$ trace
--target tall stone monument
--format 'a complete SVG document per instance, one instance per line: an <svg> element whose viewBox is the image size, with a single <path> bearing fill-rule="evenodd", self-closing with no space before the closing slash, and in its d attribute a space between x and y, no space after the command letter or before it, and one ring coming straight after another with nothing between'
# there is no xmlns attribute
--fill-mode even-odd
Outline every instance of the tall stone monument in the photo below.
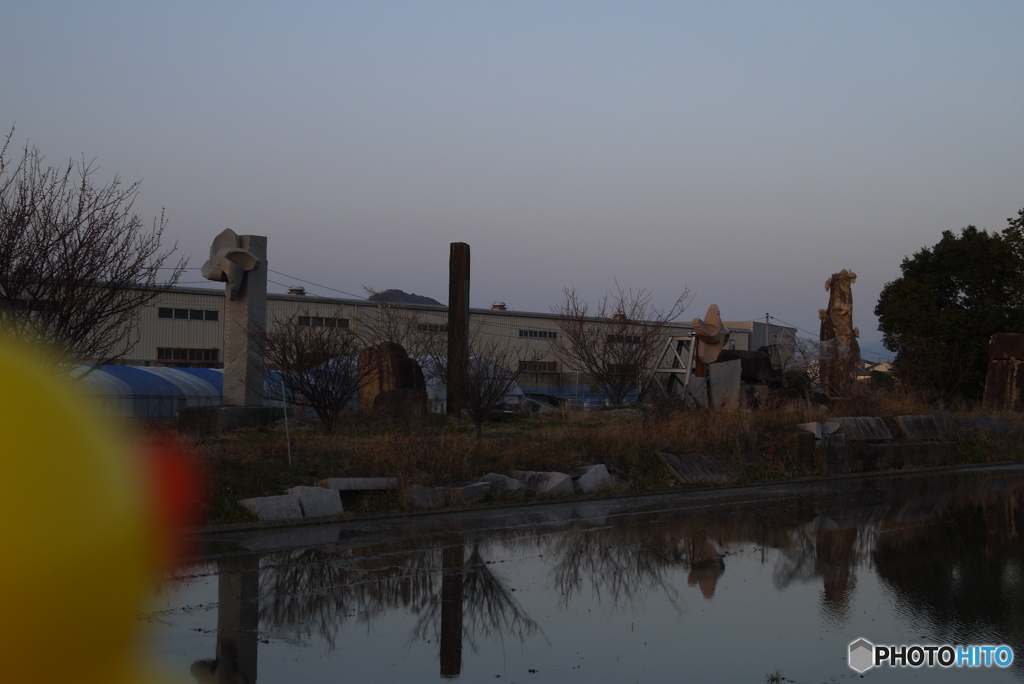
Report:
<svg viewBox="0 0 1024 684"><path fill-rule="evenodd" d="M468 380L469 358L469 301L470 279L470 249L468 244L457 242L450 245L448 320L447 388L447 413L457 415L461 408L459 388L464 388Z"/></svg>
<svg viewBox="0 0 1024 684"><path fill-rule="evenodd" d="M856 274L844 268L840 273L835 273L825 282L825 289L830 292L828 309L819 310L821 351L819 360L820 380L823 387L832 395L843 396L848 392L860 359L860 353L858 341L859 330L852 325L852 285L856 280Z"/></svg>
<svg viewBox="0 0 1024 684"><path fill-rule="evenodd" d="M263 357L254 337L266 324L267 262L267 240L266 236L240 235L227 228L214 239L210 252L210 258L201 268L202 275L209 280L226 283L224 327L224 341L223 406L262 407Z"/></svg>

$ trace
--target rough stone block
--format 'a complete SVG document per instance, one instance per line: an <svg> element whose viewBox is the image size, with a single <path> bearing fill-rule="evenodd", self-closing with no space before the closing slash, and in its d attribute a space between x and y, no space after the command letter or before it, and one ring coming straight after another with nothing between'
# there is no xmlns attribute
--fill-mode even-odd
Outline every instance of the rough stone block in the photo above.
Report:
<svg viewBox="0 0 1024 684"><path fill-rule="evenodd" d="M446 488L445 497L445 502L449 505L460 505L478 503L484 500L491 488L490 482L476 482L463 485L455 486Z"/></svg>
<svg viewBox="0 0 1024 684"><path fill-rule="evenodd" d="M560 494L570 494L574 493L572 478L568 474L557 472L525 471L513 471L512 475L521 481L527 487L541 493Z"/></svg>
<svg viewBox="0 0 1024 684"><path fill-rule="evenodd" d="M303 516L308 518L337 515L343 513L343 506L338 491L317 486L297 486L287 490L288 494L298 499L302 510Z"/></svg>
<svg viewBox="0 0 1024 684"><path fill-rule="evenodd" d="M484 476L483 480L491 484L491 490L495 492L508 492L520 490L524 488L524 484L519 479L496 473L489 473Z"/></svg>
<svg viewBox="0 0 1024 684"><path fill-rule="evenodd" d="M359 491L382 490L389 490L398 488L397 478L328 478L320 480L314 484L318 487L343 491Z"/></svg>
<svg viewBox="0 0 1024 684"><path fill-rule="evenodd" d="M245 499L238 502L240 506L261 521L290 520L299 519L303 517L301 505L296 497L289 495L260 497Z"/></svg>
<svg viewBox="0 0 1024 684"><path fill-rule="evenodd" d="M364 348L360 353L358 360L358 371L361 383L358 393L360 409L369 410L374 407L374 401L378 394L389 390L406 388L415 389L425 389L424 375L418 363L409 357L403 346L392 342L384 342L373 347Z"/></svg>
<svg viewBox="0 0 1024 684"><path fill-rule="evenodd" d="M1015 359L1020 360L1024 359L1024 334L1004 333L997 333L990 336L989 349L989 356L990 360L1010 360Z"/></svg>
<svg viewBox="0 0 1024 684"><path fill-rule="evenodd" d="M607 489L613 486L614 482L604 464L597 464L599 465L588 466L582 469L582 473L575 483L575 489L582 493L591 493L600 489Z"/></svg>
<svg viewBox="0 0 1024 684"><path fill-rule="evenodd" d="M846 442L873 441L889 441L893 439L892 435L880 417L874 417L860 416L858 417L842 417L836 419L840 426L840 430L846 435Z"/></svg>
<svg viewBox="0 0 1024 684"><path fill-rule="evenodd" d="M986 379L984 395L984 407L990 410L998 410L1021 411L1024 407L1024 362L1016 359L1009 360L993 360L989 362Z"/></svg>
<svg viewBox="0 0 1024 684"><path fill-rule="evenodd" d="M942 439L943 435L938 423L933 415L903 415L895 417L897 424L905 436L911 439L922 441L937 441Z"/></svg>
<svg viewBox="0 0 1024 684"><path fill-rule="evenodd" d="M742 362L739 359L708 364L708 376L710 388L710 395L711 405L715 408L737 409L740 407Z"/></svg>

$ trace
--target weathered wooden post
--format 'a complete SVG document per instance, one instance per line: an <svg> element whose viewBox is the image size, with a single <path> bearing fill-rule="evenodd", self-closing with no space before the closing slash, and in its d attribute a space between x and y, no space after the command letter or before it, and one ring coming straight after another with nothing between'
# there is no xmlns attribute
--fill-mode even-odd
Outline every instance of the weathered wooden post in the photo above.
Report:
<svg viewBox="0 0 1024 684"><path fill-rule="evenodd" d="M461 392L466 386L468 378L469 356L469 303L470 281L470 249L467 243L457 242L450 245L448 320L447 392L447 414L457 415L462 407Z"/></svg>

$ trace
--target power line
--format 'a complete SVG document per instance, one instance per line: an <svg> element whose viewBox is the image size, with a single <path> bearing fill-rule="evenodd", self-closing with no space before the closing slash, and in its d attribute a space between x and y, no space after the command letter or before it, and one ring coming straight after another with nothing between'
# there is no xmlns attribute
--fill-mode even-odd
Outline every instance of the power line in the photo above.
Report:
<svg viewBox="0 0 1024 684"><path fill-rule="evenodd" d="M361 297L352 293L344 291L300 278L295 276L268 268L268 271L294 280L337 293L343 294L356 299L365 299L365 297ZM280 285L280 283L274 283Z"/></svg>

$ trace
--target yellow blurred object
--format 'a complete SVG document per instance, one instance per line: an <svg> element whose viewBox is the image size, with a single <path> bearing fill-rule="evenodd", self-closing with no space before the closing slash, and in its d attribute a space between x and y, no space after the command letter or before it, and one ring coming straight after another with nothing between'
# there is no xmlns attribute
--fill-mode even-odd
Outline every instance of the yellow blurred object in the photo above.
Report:
<svg viewBox="0 0 1024 684"><path fill-rule="evenodd" d="M0 450L3 470L0 513L0 681L22 684L49 683L113 684L145 682L139 660L139 614L154 574L156 553L152 517L147 508L148 490L138 460L129 458L127 439L93 413L72 387L42 370L39 360L32 352L0 339Z"/></svg>

